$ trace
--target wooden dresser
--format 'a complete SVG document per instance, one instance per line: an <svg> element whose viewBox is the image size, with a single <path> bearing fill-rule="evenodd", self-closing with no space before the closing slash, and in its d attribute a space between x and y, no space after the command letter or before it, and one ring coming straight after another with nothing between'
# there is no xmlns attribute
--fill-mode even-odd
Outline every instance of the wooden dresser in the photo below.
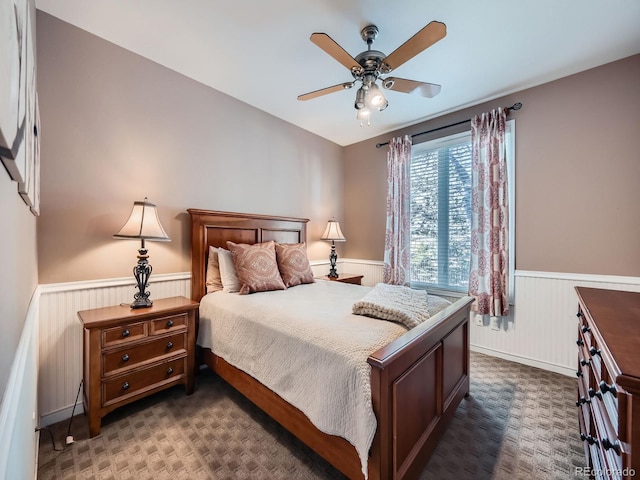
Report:
<svg viewBox="0 0 640 480"><path fill-rule="evenodd" d="M88 310L77 312L84 328L83 368L84 372L84 406L89 418L90 438L100 434L102 417L116 408L176 384L184 384L187 394L193 393L195 366L195 334L198 303L182 296L156 300L150 308L131 309L128 305Z"/></svg>
<svg viewBox="0 0 640 480"><path fill-rule="evenodd" d="M577 343L578 347L578 398L576 403L579 414L580 437L583 441L587 465L580 473L586 477L597 478L629 479L640 475L640 293L577 287L579 325Z"/></svg>

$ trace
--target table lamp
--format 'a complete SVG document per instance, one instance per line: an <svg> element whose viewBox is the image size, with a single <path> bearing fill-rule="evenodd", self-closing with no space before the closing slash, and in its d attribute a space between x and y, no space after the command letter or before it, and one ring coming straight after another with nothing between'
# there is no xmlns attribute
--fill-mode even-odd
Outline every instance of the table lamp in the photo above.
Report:
<svg viewBox="0 0 640 480"><path fill-rule="evenodd" d="M336 254L335 244L336 240L342 242L347 241L341 231L339 223L333 218L327 222L328 224L320 240L330 240L332 243L330 257L330 262L331 266L329 274L328 273L329 278L338 278L338 274L336 270L337 252Z"/></svg>
<svg viewBox="0 0 640 480"><path fill-rule="evenodd" d="M124 225L114 236L114 238L123 239L141 239L141 246L138 252L138 263L133 269L133 273L137 283L138 292L134 294L134 301L130 306L133 308L140 308L151 307L153 303L150 298L150 294L146 289L152 268L148 261L148 252L145 246L145 240L160 241L170 241L159 220L156 205L149 202L145 196L144 201L135 201L130 216Z"/></svg>

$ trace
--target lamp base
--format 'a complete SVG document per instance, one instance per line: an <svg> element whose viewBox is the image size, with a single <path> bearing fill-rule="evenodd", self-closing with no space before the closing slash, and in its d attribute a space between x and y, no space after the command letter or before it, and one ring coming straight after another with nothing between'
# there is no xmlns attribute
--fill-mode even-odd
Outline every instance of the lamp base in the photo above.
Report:
<svg viewBox="0 0 640 480"><path fill-rule="evenodd" d="M130 308L134 309L151 307L153 305L153 301L148 298L148 296L146 297L136 298L134 302L130 304ZM144 292L147 293L148 295L148 292Z"/></svg>
<svg viewBox="0 0 640 480"><path fill-rule="evenodd" d="M150 298L150 292L146 291L146 287L148 286L148 281L152 271L152 267L148 262L147 250L144 245L144 240L142 240L142 245L138 252L138 263L133 269L133 273L136 280L136 287L138 292L134 294L134 302L129 306L133 309L151 307L153 303Z"/></svg>
<svg viewBox="0 0 640 480"><path fill-rule="evenodd" d="M335 243L333 240L330 255L330 267L331 265L330 271L328 275L329 278L338 278L338 274L336 268L337 255L335 247Z"/></svg>

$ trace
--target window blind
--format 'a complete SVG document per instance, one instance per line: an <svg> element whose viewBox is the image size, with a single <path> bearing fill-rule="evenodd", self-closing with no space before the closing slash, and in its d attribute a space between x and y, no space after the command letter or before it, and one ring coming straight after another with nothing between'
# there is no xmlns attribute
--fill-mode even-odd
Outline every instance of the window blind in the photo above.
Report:
<svg viewBox="0 0 640 480"><path fill-rule="evenodd" d="M413 283L425 284L451 290L467 291L468 286L471 228L471 150L470 133L447 138L441 142L430 142L427 147L416 146L413 151L410 170L411 180L411 278Z"/></svg>

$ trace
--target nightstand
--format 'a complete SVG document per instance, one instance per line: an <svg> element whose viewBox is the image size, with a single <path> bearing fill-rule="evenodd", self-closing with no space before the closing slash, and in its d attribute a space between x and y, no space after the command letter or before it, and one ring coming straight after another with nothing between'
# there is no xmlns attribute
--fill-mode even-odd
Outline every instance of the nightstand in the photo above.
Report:
<svg viewBox="0 0 640 480"><path fill-rule="evenodd" d="M341 273L338 278L332 278L327 275L320 277L325 280L336 281L344 283L347 283L361 285L361 281L364 275L360 275L345 273Z"/></svg>
<svg viewBox="0 0 640 480"><path fill-rule="evenodd" d="M155 300L151 307L132 309L127 305L80 311L78 315L83 324L84 332L83 364L84 406L89 418L90 438L100 434L101 418L116 408L177 384L184 384L187 396L192 394L194 389L195 355L195 334L198 303L182 296Z"/></svg>

